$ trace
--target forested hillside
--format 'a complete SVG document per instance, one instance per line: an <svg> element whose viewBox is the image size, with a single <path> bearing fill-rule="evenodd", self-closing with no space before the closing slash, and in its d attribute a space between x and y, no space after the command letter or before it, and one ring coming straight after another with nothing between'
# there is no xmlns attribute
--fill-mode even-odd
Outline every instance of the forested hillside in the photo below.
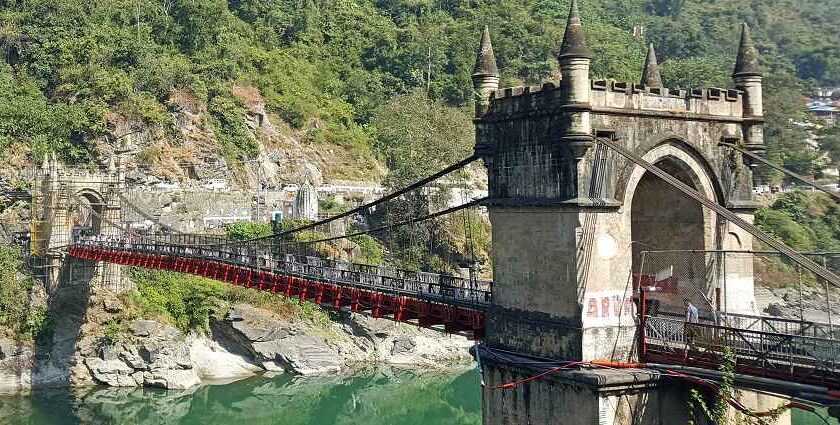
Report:
<svg viewBox="0 0 840 425"><path fill-rule="evenodd" d="M235 165L257 155L258 146L245 121L249 99L258 96L270 116L282 121L289 134L307 144L328 144L331 149L374 150L381 158L399 150L388 149L395 130L382 111L400 111L428 98L443 105L433 105L469 125L469 115L448 108L469 108L472 96L470 76L480 28L487 23L491 30L504 86L555 79L558 72L553 54L562 37L569 0L96 0L0 0L0 44L4 57L0 69L0 156L22 151L9 147L20 145L35 158L52 149L66 162L87 162L119 147L123 121L155 129L152 135L174 147L181 143L174 116L186 103L206 114L206 128L221 154ZM657 46L666 86L729 86L739 21L749 22L768 71L765 88L768 121L767 138L773 158L801 171L808 171L814 154L807 151L789 120L804 117L804 94L811 85L840 85L840 2L817 0L582 0L581 10L589 43L594 52L593 77L637 80L647 41ZM471 142L469 135L450 126L443 129L466 148ZM632 28L645 26L645 39L632 37ZM386 159L389 166L399 167L399 157ZM154 152L139 152L152 161Z"/></svg>

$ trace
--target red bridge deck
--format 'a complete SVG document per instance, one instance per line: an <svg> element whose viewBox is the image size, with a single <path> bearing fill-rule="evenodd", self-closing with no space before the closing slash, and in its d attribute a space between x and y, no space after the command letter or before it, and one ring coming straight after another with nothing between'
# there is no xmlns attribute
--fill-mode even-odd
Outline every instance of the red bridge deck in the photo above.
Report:
<svg viewBox="0 0 840 425"><path fill-rule="evenodd" d="M367 313L373 316L453 333L463 334L471 338L484 338L484 312L490 301L490 282L478 282L437 274L411 272L338 262L308 257L306 263L295 261L272 261L267 256L242 255L216 251L210 256L207 249L191 247L85 241L70 247L69 254L75 258L197 275L244 287L266 291L313 302L327 307ZM285 260L299 259L293 256L285 256Z"/></svg>

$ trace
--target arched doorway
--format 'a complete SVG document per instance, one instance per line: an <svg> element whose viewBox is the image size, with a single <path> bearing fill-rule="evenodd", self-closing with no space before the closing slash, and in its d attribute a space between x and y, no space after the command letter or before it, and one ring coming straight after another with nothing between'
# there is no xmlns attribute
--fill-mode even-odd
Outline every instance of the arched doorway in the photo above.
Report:
<svg viewBox="0 0 840 425"><path fill-rule="evenodd" d="M76 194L76 198L73 204L69 215L72 237L74 241L81 237L87 237L101 234L102 226L102 218L104 210L104 202L100 195L92 191L85 190Z"/></svg>
<svg viewBox="0 0 840 425"><path fill-rule="evenodd" d="M629 217L632 242L632 268L636 279L644 279L647 285L657 286L659 290L651 295L662 309L672 312L684 311L683 299L687 298L702 311L709 312L714 309L714 292L717 285L714 270L715 255L707 252L715 248L716 217L714 213L655 175L636 166L631 179L629 202L630 206ZM658 146L647 153L645 159L709 199L717 200L716 186L705 161L685 148L678 142L669 142Z"/></svg>
<svg viewBox="0 0 840 425"><path fill-rule="evenodd" d="M638 255L641 251L704 250L705 246L703 209L701 205L650 172L645 172L635 189L631 207L631 230L634 254L634 264L638 259ZM689 174L676 159L667 158L654 164L693 189L698 189Z"/></svg>

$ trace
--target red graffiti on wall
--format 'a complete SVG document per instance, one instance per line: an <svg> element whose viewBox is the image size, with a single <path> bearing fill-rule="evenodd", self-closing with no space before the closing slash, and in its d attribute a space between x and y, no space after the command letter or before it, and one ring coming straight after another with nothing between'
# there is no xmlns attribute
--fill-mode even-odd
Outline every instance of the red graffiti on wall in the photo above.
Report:
<svg viewBox="0 0 840 425"><path fill-rule="evenodd" d="M634 304L632 298L616 294L605 295L588 297L585 304L586 308L586 318L591 320L617 319L625 316L629 317L633 315Z"/></svg>

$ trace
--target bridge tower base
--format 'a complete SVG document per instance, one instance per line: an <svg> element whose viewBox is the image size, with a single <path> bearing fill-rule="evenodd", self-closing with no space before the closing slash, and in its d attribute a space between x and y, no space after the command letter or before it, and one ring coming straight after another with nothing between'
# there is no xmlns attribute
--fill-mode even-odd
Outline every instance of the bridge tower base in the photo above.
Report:
<svg viewBox="0 0 840 425"><path fill-rule="evenodd" d="M531 382L518 384L514 389L504 389L498 388L507 383L519 381L540 372L510 364L486 362L483 368L484 385L482 397L482 411L485 425L508 425L519 424L542 425L556 424L571 425L687 425L692 418L691 396L690 388L680 382L641 370L623 369L560 371ZM737 398L745 407L757 412L769 411L786 403L783 399L744 390L737 392ZM772 425L791 425L790 411L782 414ZM711 425L702 419L704 414L695 406L695 424L700 425ZM730 407L731 423L739 423L734 420L739 413ZM710 398L707 402L711 407Z"/></svg>

